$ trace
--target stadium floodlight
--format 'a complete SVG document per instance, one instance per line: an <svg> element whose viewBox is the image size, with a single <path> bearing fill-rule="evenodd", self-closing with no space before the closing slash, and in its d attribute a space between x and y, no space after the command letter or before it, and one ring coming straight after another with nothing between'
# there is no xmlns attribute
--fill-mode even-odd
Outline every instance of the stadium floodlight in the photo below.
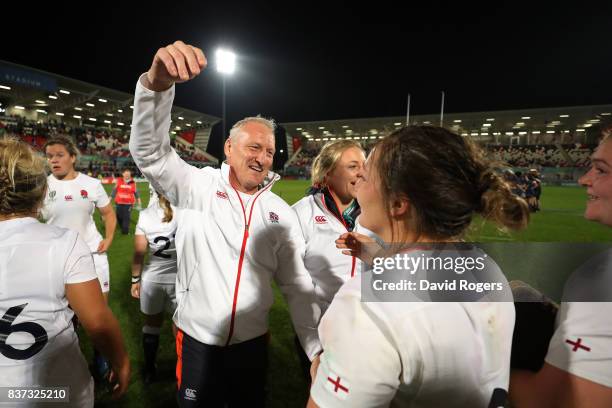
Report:
<svg viewBox="0 0 612 408"><path fill-rule="evenodd" d="M599 114L602 116L608 116L612 115L612 113L610 112L606 112Z"/></svg>
<svg viewBox="0 0 612 408"><path fill-rule="evenodd" d="M495 119L493 118L487 118L486 121L492 122L490 121L495 121Z"/></svg>
<svg viewBox="0 0 612 408"><path fill-rule="evenodd" d="M585 129L576 129L576 132L585 132Z"/></svg>
<svg viewBox="0 0 612 408"><path fill-rule="evenodd" d="M111 124L111 121L107 120L104 120L104 123L107 124Z"/></svg>
<svg viewBox="0 0 612 408"><path fill-rule="evenodd" d="M401 122L398 122L394 123L394 126L400 126L403 124Z"/></svg>
<svg viewBox="0 0 612 408"><path fill-rule="evenodd" d="M455 123L462 123L462 120L461 119L457 119L452 121Z"/></svg>
<svg viewBox="0 0 612 408"><path fill-rule="evenodd" d="M55 115L60 116L64 116L64 113L60 112L56 112Z"/></svg>
<svg viewBox="0 0 612 408"><path fill-rule="evenodd" d="M45 104L47 102L40 100L35 100L35 103L41 104Z"/></svg>
<svg viewBox="0 0 612 408"><path fill-rule="evenodd" d="M215 54L217 71L221 74L222 78L222 133L223 141L225 141L227 136L226 133L226 77L234 73L236 66L236 54L230 50L220 48L217 49ZM218 164L221 165L221 159Z"/></svg>
<svg viewBox="0 0 612 408"><path fill-rule="evenodd" d="M202 123L202 121L198 121L200 120L196 121L197 124L201 125Z"/></svg>
<svg viewBox="0 0 612 408"><path fill-rule="evenodd" d="M216 59L216 65L218 73L226 74L230 75L234 73L235 69L236 55L232 51L220 48L219 50L218 48L215 55Z"/></svg>
<svg viewBox="0 0 612 408"><path fill-rule="evenodd" d="M73 118L77 119L81 119L81 116L77 115L73 115Z"/></svg>
<svg viewBox="0 0 612 408"><path fill-rule="evenodd" d="M521 118L521 119L526 120L528 120L532 118L528 116L524 116L522 117Z"/></svg>
<svg viewBox="0 0 612 408"><path fill-rule="evenodd" d="M343 125L342 128L346 128L345 129L350 127L347 125Z"/></svg>
<svg viewBox="0 0 612 408"><path fill-rule="evenodd" d="M0 89L7 90L11 90L11 87L3 85L0 85Z"/></svg>
<svg viewBox="0 0 612 408"><path fill-rule="evenodd" d="M123 110L122 109L118 109L117 112L119 113L123 113Z"/></svg>
<svg viewBox="0 0 612 408"><path fill-rule="evenodd" d="M323 126L318 127L319 130L323 130L326 128Z"/></svg>
<svg viewBox="0 0 612 408"><path fill-rule="evenodd" d="M542 132L535 130L537 131L532 131L532 134L539 134Z"/></svg>
<svg viewBox="0 0 612 408"><path fill-rule="evenodd" d="M552 130L550 130L545 132L548 134L553 134L556 132Z"/></svg>
<svg viewBox="0 0 612 408"><path fill-rule="evenodd" d="M561 118L567 118L570 116L566 114L563 114L558 116Z"/></svg>
<svg viewBox="0 0 612 408"><path fill-rule="evenodd" d="M66 90L60 89L60 91L58 92L68 95L72 92Z"/></svg>
<svg viewBox="0 0 612 408"><path fill-rule="evenodd" d="M122 126L124 126L124 123L122 122L117 122L117 125Z"/></svg>
<svg viewBox="0 0 612 408"><path fill-rule="evenodd" d="M25 110L25 107L17 105L16 104L15 109L21 110Z"/></svg>
<svg viewBox="0 0 612 408"><path fill-rule="evenodd" d="M113 117L113 114L111 113L106 113L106 116Z"/></svg>
<svg viewBox="0 0 612 408"><path fill-rule="evenodd" d="M180 116L177 118L180 120L184 120L184 118Z"/></svg>
<svg viewBox="0 0 612 408"><path fill-rule="evenodd" d="M49 95L48 98L50 99L57 100L58 98L57 96L53 95Z"/></svg>
<svg viewBox="0 0 612 408"><path fill-rule="evenodd" d="M92 117L90 117L89 120L94 122L98 120L97 119Z"/></svg>
<svg viewBox="0 0 612 408"><path fill-rule="evenodd" d="M36 112L46 114L48 113L46 111L41 109L37 109Z"/></svg>
<svg viewBox="0 0 612 408"><path fill-rule="evenodd" d="M82 111L82 108L78 107L74 107L74 109L78 111Z"/></svg>
<svg viewBox="0 0 612 408"><path fill-rule="evenodd" d="M86 106L91 107L95 107L95 105L91 103L86 103Z"/></svg>
<svg viewBox="0 0 612 408"><path fill-rule="evenodd" d="M107 103L108 101L106 99L100 98L97 100L102 103Z"/></svg>
<svg viewBox="0 0 612 408"><path fill-rule="evenodd" d="M300 128L296 128L296 131L301 131L302 130L301 126Z"/></svg>

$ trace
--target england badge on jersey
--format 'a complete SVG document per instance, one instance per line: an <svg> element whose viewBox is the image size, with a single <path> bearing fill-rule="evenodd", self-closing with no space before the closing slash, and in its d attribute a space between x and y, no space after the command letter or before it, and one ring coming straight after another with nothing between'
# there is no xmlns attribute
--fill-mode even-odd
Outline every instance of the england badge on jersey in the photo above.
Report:
<svg viewBox="0 0 612 408"><path fill-rule="evenodd" d="M335 396L339 399L344 400L348 397L350 388L349 382L345 379L330 371L329 375L327 376L325 388Z"/></svg>
<svg viewBox="0 0 612 408"><path fill-rule="evenodd" d="M49 200L51 201L55 201L56 193L56 192L57 191L53 190L49 192Z"/></svg>

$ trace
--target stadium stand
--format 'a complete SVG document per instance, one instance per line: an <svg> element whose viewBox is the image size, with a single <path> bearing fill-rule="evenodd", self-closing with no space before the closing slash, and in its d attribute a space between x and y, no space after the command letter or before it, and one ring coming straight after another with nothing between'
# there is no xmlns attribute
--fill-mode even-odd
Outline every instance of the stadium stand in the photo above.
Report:
<svg viewBox="0 0 612 408"><path fill-rule="evenodd" d="M109 177L126 167L130 168L135 175L140 175L129 154L128 145L132 108L133 95L8 62L0 61L0 135L6 134L21 138L40 151L48 138L57 135L67 135L74 139L82 155L78 165L78 169L94 176ZM173 106L171 137L179 155L190 163L200 167L217 164L218 160L206 152L211 129L220 120L215 117L180 107Z"/></svg>

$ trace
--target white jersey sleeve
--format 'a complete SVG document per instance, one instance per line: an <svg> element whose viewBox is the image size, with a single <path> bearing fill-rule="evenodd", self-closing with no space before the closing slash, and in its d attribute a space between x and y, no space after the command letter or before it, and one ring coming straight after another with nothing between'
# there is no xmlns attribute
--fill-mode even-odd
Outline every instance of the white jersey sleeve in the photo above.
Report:
<svg viewBox="0 0 612 408"><path fill-rule="evenodd" d="M143 228L143 212L139 212L139 215L137 223L135 229L135 235L146 235L146 233L144 229Z"/></svg>
<svg viewBox="0 0 612 408"><path fill-rule="evenodd" d="M136 164L155 190L166 197L173 205L183 208L189 208L191 194L192 178L201 171L182 160L171 146L169 136L172 106L175 90L174 86L164 92L154 92L144 87L141 82L143 77L142 75L137 82L135 94L132 126L129 144L130 152ZM202 185L202 182L212 184L213 180L209 177L198 177L198 189L207 189L208 185Z"/></svg>
<svg viewBox="0 0 612 408"><path fill-rule="evenodd" d="M390 340L370 317L357 297L340 296L335 298L320 325L320 335L324 350L314 383L311 389L311 397L321 407L387 407L395 395L399 386L402 368L398 353ZM334 325L333 330L327 330L325 325ZM403 369L410 370L409 366Z"/></svg>
<svg viewBox="0 0 612 408"><path fill-rule="evenodd" d="M277 253L278 265L275 275L275 280L284 296L287 302L294 327L304 350L311 360L321 351L321 346L317 332L317 327L320 317L320 308L316 301L315 289L311 278L304 265L304 257L305 245L301 229L294 211L288 207L285 216L292 219L288 224L290 227L282 231L281 245Z"/></svg>
<svg viewBox="0 0 612 408"><path fill-rule="evenodd" d="M72 249L68 255L65 270L65 284L71 284L80 283L92 280L97 279L97 275L95 271L94 262L90 250L83 240L78 236Z"/></svg>
<svg viewBox="0 0 612 408"><path fill-rule="evenodd" d="M563 302L557 316L557 325L556 330L550 342L548 352L545 361L550 364L574 375L612 388L612 324L610 320L612 313L612 302Z"/></svg>
<svg viewBox="0 0 612 408"><path fill-rule="evenodd" d="M98 182L95 189L94 194L93 201L98 209L106 206L110 204L110 200L101 182Z"/></svg>

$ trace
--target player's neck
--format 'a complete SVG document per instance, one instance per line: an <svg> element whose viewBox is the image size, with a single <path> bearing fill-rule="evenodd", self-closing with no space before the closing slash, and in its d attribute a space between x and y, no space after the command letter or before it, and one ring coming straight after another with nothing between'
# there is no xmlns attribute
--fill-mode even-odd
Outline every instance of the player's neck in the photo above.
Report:
<svg viewBox="0 0 612 408"><path fill-rule="evenodd" d="M79 173L73 169L63 176L58 176L54 175L55 178L62 181L66 181L73 180L77 177Z"/></svg>

